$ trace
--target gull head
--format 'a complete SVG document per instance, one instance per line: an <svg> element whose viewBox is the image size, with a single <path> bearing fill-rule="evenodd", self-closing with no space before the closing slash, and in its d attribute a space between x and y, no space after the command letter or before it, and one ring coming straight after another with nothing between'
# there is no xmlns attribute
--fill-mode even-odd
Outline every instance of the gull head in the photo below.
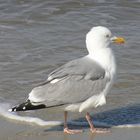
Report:
<svg viewBox="0 0 140 140"><path fill-rule="evenodd" d="M90 54L91 53L95 51L100 49L107 48L109 47L110 43L114 43L119 44L125 43L125 42L124 38L120 37L113 36L111 32L108 28L101 26L98 26L91 28L91 30L87 33L86 38L86 42L87 48Z"/></svg>

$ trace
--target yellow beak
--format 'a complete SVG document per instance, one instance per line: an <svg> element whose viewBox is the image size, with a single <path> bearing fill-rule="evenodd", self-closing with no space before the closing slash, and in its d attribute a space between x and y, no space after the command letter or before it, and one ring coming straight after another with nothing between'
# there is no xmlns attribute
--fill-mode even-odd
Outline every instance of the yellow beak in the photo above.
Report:
<svg viewBox="0 0 140 140"><path fill-rule="evenodd" d="M114 37L111 39L113 43L120 44L124 44L125 43L125 39L121 37Z"/></svg>

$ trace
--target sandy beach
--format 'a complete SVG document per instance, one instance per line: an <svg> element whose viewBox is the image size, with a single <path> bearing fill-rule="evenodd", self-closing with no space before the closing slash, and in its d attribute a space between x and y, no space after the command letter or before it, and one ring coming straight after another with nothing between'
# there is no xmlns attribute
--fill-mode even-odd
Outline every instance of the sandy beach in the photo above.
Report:
<svg viewBox="0 0 140 140"><path fill-rule="evenodd" d="M95 1L89 0L36 0L25 1L25 0L4 1L0 0L0 5L0 140L76 140L140 140L140 58L140 3L138 0L128 1L124 0L118 1L99 0ZM111 46L116 57L117 63L117 79L111 91L107 96L107 104L101 107L94 109L91 113L94 121L104 123L111 126L110 131L112 132L105 134L90 134L88 125L78 126L78 129L82 127L85 131L81 134L69 135L63 134L63 126L55 126L47 127L48 121L63 121L63 113L49 112L47 109L38 111L18 113L18 116L13 116L6 111L12 106L21 103L25 100L32 89L38 84L43 82L47 79L47 75L53 70L69 61L86 55L87 51L85 47L85 36L91 27L99 25L104 26L110 29L115 36L124 37L126 41L125 45L118 46L114 45ZM81 122L85 121L85 113L70 113L68 117L69 121L74 120ZM27 116L30 118L23 118Z"/></svg>
<svg viewBox="0 0 140 140"><path fill-rule="evenodd" d="M74 139L83 140L121 140L139 140L140 134L140 128L111 128L110 131L112 132L105 134L92 134L89 130L88 128L84 128L84 132L80 134L70 135L64 134L61 127L60 130L48 130L44 127L40 127L33 125L33 126L26 124L20 123L14 123L10 121L10 122L4 119L1 119L0 123L1 123L0 135L0 139L5 140L20 140L18 139L25 140L40 140L38 139L44 140L48 139L49 140L76 140Z"/></svg>

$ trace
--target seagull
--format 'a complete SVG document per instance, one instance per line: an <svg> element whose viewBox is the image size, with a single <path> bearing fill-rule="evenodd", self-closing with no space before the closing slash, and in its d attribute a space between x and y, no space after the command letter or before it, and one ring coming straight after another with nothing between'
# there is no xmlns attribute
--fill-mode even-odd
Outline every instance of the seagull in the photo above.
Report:
<svg viewBox="0 0 140 140"><path fill-rule="evenodd" d="M73 134L82 132L82 130L76 130L69 129L67 122L67 118L68 112L85 112L85 117L88 122L90 127L90 131L93 133L103 133L107 131L107 130L96 128L95 127L89 112L93 109L106 104L106 95L110 90L114 82L116 75L116 64L114 55L112 50L110 47L111 43L121 44L125 43L125 39L121 37L117 37L112 35L111 31L107 28L102 26L97 26L92 28L87 34L86 37L86 46L88 51L88 55L71 61L61 66L49 74L47 80L43 83L32 89L28 96L27 100L23 103L12 108L8 111L23 111L41 109L46 108L46 109L50 108L54 108L58 107L58 110L64 112L64 133Z"/></svg>

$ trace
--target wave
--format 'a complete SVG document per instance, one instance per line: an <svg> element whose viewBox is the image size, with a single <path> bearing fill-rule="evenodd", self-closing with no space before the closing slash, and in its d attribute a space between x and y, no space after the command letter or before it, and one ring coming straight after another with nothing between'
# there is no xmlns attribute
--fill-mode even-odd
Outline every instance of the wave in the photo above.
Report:
<svg viewBox="0 0 140 140"><path fill-rule="evenodd" d="M61 121L45 121L41 119L36 117L22 116L19 115L15 112L9 112L8 109L9 109L11 105L7 103L0 103L0 116L3 116L5 118L16 121L20 122L24 122L29 124L31 125L33 124L41 126L58 126L63 125L63 122ZM135 128L139 127L140 129L140 123L138 124L127 124L117 125L113 125L102 122L94 121L94 125L97 127L102 127L117 128ZM70 121L67 123L71 125L84 126L88 126L88 123L85 121Z"/></svg>

